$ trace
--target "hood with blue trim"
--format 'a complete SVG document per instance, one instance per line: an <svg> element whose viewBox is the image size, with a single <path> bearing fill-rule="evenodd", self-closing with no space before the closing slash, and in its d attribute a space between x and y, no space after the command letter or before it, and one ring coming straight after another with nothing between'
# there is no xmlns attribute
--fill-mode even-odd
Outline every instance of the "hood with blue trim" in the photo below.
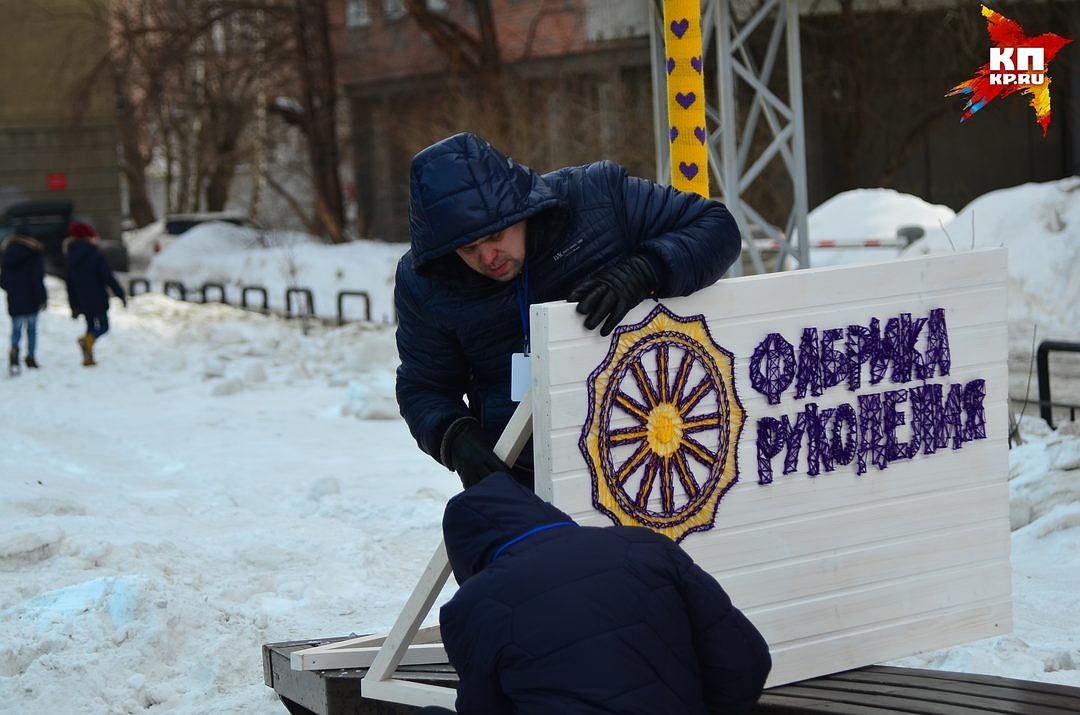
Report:
<svg viewBox="0 0 1080 715"><path fill-rule="evenodd" d="M453 497L448 503L443 516L443 530L446 547L456 580L460 585L487 566L499 548L531 531L552 524L573 521L567 514L541 499L504 473L494 473L476 485Z"/></svg>
<svg viewBox="0 0 1080 715"><path fill-rule="evenodd" d="M563 205L537 172L505 156L476 134L460 133L429 146L413 157L410 173L410 223L413 269L420 275L426 274L435 261L480 238Z"/></svg>

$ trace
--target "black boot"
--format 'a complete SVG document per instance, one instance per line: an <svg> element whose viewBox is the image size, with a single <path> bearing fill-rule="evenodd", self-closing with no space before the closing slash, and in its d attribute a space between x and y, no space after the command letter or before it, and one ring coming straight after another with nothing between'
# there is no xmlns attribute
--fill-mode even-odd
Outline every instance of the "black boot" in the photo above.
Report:
<svg viewBox="0 0 1080 715"><path fill-rule="evenodd" d="M17 347L11 347L9 354L9 374L13 376L20 374L19 357L19 351Z"/></svg>
<svg viewBox="0 0 1080 715"><path fill-rule="evenodd" d="M28 368L35 369L39 368L39 364L38 364L33 356L28 355L25 359L25 363Z"/></svg>

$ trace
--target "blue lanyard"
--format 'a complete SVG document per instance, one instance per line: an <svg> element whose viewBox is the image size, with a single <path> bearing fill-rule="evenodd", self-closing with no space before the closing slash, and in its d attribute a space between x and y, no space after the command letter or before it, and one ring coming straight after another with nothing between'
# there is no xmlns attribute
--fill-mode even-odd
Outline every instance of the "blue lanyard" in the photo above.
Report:
<svg viewBox="0 0 1080 715"><path fill-rule="evenodd" d="M526 257L523 266L523 270L519 280L515 283L515 288L524 338L524 354L528 355L530 351L529 336L529 312L528 261Z"/></svg>

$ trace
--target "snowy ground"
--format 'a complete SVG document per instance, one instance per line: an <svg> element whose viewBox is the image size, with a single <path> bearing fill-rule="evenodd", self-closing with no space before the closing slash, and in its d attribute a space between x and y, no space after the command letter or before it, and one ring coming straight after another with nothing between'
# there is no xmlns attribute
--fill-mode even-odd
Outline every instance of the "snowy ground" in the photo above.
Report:
<svg viewBox="0 0 1080 715"><path fill-rule="evenodd" d="M0 640L0 703L14 713L74 713L283 713L272 691L262 684L261 643L384 629L392 622L438 540L442 507L458 487L457 479L415 448L393 400L393 328L376 323L334 329L253 314L223 306L180 303L154 294L137 296L125 311L114 301L113 330L98 343L99 367L81 368L75 341L83 325L70 320L61 285L50 281L50 310L42 315L38 370L3 382L0 404ZM1070 423L1051 433L1030 408L1023 422L1024 445L1010 451L1015 619L1013 634L905 659L902 664L1013 676L1080 686L1080 427ZM371 243L371 255L354 246L321 261L313 247L294 250L291 261L331 280L359 261L371 285L357 285L385 307L395 248ZM281 259L236 257L229 259L279 294L289 274L279 278ZM1080 217L1073 223L1077 192L1069 191L1061 216L1074 245L1080 245ZM1055 320L1067 325L1076 306L1050 303ZM1033 279L1018 269L1018 284Z"/></svg>
<svg viewBox="0 0 1080 715"><path fill-rule="evenodd" d="M0 465L5 497L0 505L0 701L17 713L137 713L156 703L155 712L283 712L261 680L261 643L389 626L438 540L442 509L458 480L417 450L397 412L392 393L395 352L390 328L354 326L303 336L298 325L218 306L197 306L148 295L112 311L114 330L100 341L98 368L79 367L75 339L82 327L67 318L61 289L51 285L55 298L43 320L39 360L44 368L5 382L0 411Z"/></svg>

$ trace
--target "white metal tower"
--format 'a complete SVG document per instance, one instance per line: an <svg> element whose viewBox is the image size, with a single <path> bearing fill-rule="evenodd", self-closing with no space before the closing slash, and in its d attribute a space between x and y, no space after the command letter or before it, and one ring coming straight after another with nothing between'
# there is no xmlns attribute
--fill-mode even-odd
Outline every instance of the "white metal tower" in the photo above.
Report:
<svg viewBox="0 0 1080 715"><path fill-rule="evenodd" d="M710 169L722 199L736 219L744 237L743 251L757 273L809 265L807 218L808 210L798 0L702 0L702 58L716 56L716 81L718 105L706 104L707 119L716 127L708 136ZM652 2L652 65L657 171L658 180L670 184L669 135L666 105L666 57L664 47L662 0ZM772 161L781 160L790 179L793 199L790 213L783 227L774 227L741 197ZM782 46L787 61L787 101L769 87ZM755 58L747 39L759 32L770 32L764 55ZM762 120L772 136L767 146L752 157L753 140ZM753 97L740 122L737 104L738 81L747 85ZM736 262L730 274L741 275L743 266ZM768 266L762 256L769 253Z"/></svg>

